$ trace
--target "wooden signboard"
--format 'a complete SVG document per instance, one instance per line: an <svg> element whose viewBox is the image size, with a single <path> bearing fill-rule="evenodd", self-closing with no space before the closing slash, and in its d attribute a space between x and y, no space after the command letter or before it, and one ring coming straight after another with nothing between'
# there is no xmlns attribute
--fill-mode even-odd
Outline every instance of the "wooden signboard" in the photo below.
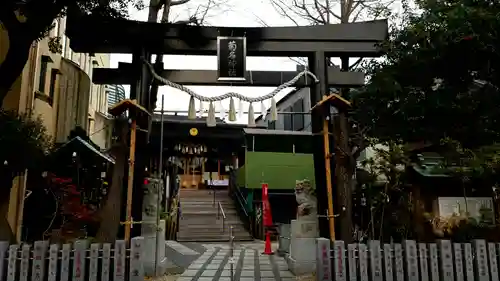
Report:
<svg viewBox="0 0 500 281"><path fill-rule="evenodd" d="M217 37L217 49L218 71L218 81L245 81L246 65L246 37Z"/></svg>

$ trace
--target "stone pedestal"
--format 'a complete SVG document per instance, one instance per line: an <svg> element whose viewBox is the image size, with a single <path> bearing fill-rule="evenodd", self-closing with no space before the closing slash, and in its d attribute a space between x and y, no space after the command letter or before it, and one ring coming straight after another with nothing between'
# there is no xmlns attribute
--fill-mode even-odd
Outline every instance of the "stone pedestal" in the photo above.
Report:
<svg viewBox="0 0 500 281"><path fill-rule="evenodd" d="M278 255L282 256L282 257L289 253L290 249L291 229L291 225L289 224L280 224L278 230L279 234L279 238L278 242L279 242L277 251Z"/></svg>
<svg viewBox="0 0 500 281"><path fill-rule="evenodd" d="M316 238L319 238L318 224L316 220L307 220L300 219L296 220L292 220L291 223L290 250L287 260L289 269L296 275L310 274L316 271Z"/></svg>
<svg viewBox="0 0 500 281"><path fill-rule="evenodd" d="M158 199L158 195L162 197L163 191L163 181L159 179L149 179L149 183L144 187L143 208L141 230L142 235L144 238L144 252L146 253L144 256L144 271L146 276L160 276L165 274L167 265L167 259L165 255L165 238L166 224L165 220L160 220L160 224L157 226L156 222L158 214L161 210L157 209ZM155 260L157 250L158 252L158 271L156 275L155 271ZM159 234L158 245L156 238Z"/></svg>

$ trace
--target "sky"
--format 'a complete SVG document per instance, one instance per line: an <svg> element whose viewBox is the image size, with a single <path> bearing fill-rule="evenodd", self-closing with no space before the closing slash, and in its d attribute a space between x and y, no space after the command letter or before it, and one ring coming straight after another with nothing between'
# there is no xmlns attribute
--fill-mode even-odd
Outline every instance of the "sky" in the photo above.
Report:
<svg viewBox="0 0 500 281"><path fill-rule="evenodd" d="M227 4L211 10L207 13L205 25L218 26L252 27L263 26L263 22L270 26L289 26L293 24L290 20L279 15L268 0L225 0ZM164 60L165 68L172 69L216 70L217 66L216 56L193 56L165 55ZM270 93L275 88L265 87L234 87L212 86L189 86L192 90L201 95L208 96L218 96L231 91L237 92L249 97L256 97ZM295 71L297 63L289 58L257 57L247 57L247 70L284 71ZM166 111L187 111L190 98L188 94L163 85L159 90L157 110L161 109L161 95L164 95L165 102L164 107ZM205 4L208 0L192 0L186 5L173 6L170 17L174 20L185 20L201 5ZM118 62L131 62L133 56L124 54L112 54L111 59L111 68L118 68ZM140 10L132 9L130 15L132 20L147 21L148 9ZM225 100L222 104L215 104L217 111L227 111L229 107L229 100ZM293 89L289 88L276 95L277 101ZM254 104L255 118L259 116L261 104ZM247 123L248 117L244 115L237 123ZM270 100L265 102L265 107L270 108ZM244 111L248 110L247 102L244 106ZM208 110L208 103L202 107ZM200 102L195 102L198 110ZM127 95L129 90L126 86ZM238 107L238 101L235 106Z"/></svg>

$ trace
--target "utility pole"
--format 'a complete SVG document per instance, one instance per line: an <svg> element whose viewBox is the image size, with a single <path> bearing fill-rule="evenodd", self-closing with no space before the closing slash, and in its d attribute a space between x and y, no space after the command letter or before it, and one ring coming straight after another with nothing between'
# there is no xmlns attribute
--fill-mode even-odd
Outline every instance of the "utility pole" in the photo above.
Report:
<svg viewBox="0 0 500 281"><path fill-rule="evenodd" d="M161 121L160 130L160 140L159 163L159 168L158 175L161 184L157 188L157 203L156 210L157 208L156 227L156 241L155 262L155 275L158 276L159 274L158 268L159 258L160 236L160 220L161 198L161 188L164 188L163 180L163 145L164 121L163 123L164 117L164 96L163 94L161 100L162 104L161 106L161 110L160 123Z"/></svg>

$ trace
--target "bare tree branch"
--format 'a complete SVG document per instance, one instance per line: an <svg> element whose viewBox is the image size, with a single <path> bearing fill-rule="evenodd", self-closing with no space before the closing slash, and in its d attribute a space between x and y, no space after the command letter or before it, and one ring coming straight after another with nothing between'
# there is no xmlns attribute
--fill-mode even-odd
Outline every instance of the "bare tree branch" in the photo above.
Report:
<svg viewBox="0 0 500 281"><path fill-rule="evenodd" d="M288 19L296 25L300 25L300 21L304 20L313 25L327 24L330 17L335 21L340 22L353 22L361 20L373 20L383 16L389 12L391 7L397 0L340 0L336 1L330 0L269 0L278 14Z"/></svg>
<svg viewBox="0 0 500 281"><path fill-rule="evenodd" d="M175 1L171 1L170 3L170 7L180 5L185 4L191 1L192 0L179 0Z"/></svg>
<svg viewBox="0 0 500 281"><path fill-rule="evenodd" d="M362 61L364 58L362 57L360 58L359 58L351 65L350 65L349 69L351 70L356 68Z"/></svg>

